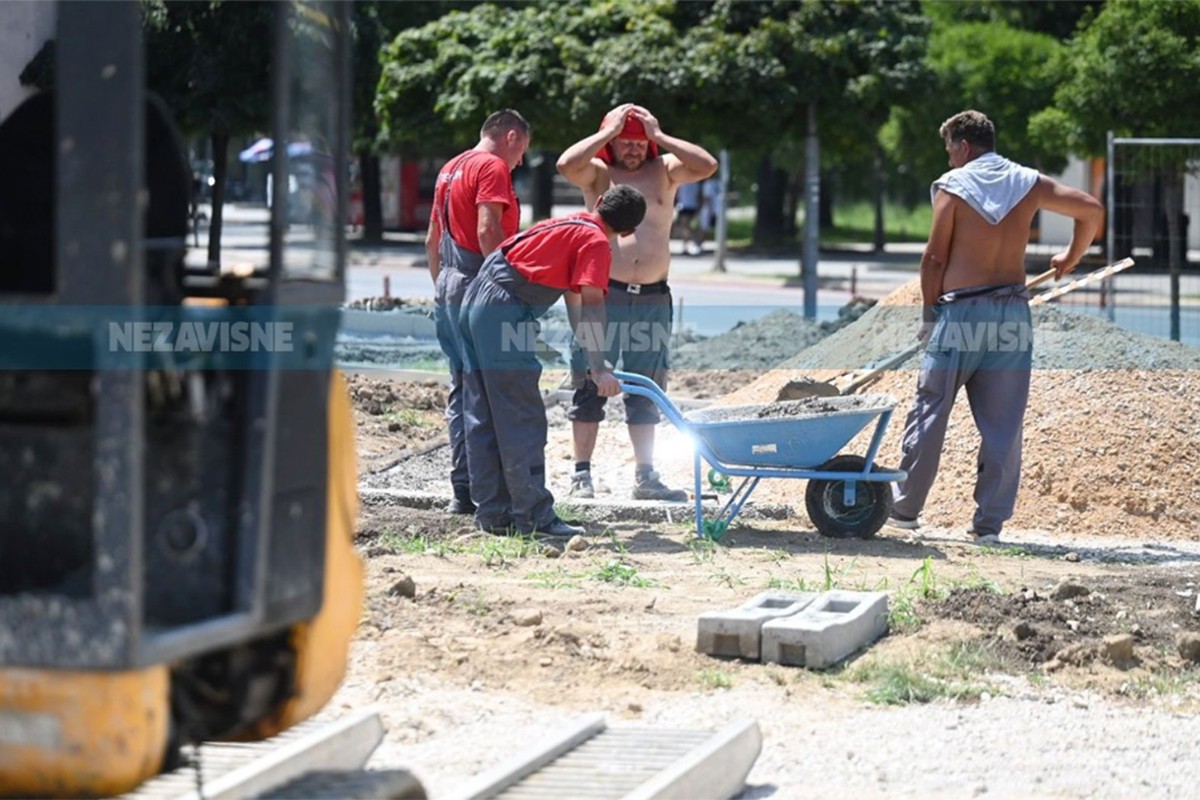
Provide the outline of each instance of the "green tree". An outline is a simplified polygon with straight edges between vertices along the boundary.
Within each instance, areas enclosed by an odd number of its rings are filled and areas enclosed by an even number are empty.
[[[209,232],[208,262],[212,267],[219,265],[229,143],[232,137],[265,129],[269,122],[273,28],[277,6],[276,2],[211,0],[205,3],[174,0],[143,0],[147,87],[162,97],[184,131],[209,136],[214,162],[212,209]]]
[[[627,2],[546,2],[499,6],[485,3],[465,13],[452,12],[419,28],[402,31],[381,55],[382,72],[376,97],[382,139],[406,153],[433,153],[474,143],[481,121],[496,108],[511,107],[520,110],[533,126],[535,147],[551,151],[563,148],[599,122],[604,112],[620,101],[632,100],[652,108],[668,130],[696,101],[683,88],[690,68],[680,53],[680,38],[674,21],[677,5],[666,0],[631,0]],[[553,158],[534,156],[535,185],[545,187],[553,173]],[[535,196],[535,217],[548,214],[548,195]]]
[[[925,0],[923,7],[936,26],[942,27],[967,22],[1001,23],[1011,27],[1045,34],[1064,41],[1070,38],[1081,24],[1085,25],[1104,4],[1104,0],[1038,0],[1019,2],[1008,0]]]
[[[1196,109],[1200,107],[1200,0],[1137,2],[1130,0],[1110,0],[1093,22],[1069,44],[1069,76],[1054,95],[1054,103],[1036,115],[1030,124],[1033,134],[1050,147],[1068,148],[1081,154],[1097,156],[1105,153],[1107,130],[1124,137],[1175,137],[1193,135],[1196,128]],[[1171,338],[1179,336],[1179,278],[1184,256],[1181,229],[1184,176],[1196,166],[1188,162],[1183,152],[1164,150],[1163,202],[1170,245],[1168,256],[1172,301]]]
[[[873,159],[875,137],[892,104],[917,96],[928,83],[928,69],[923,61],[929,27],[916,3],[858,0],[788,3],[721,1],[694,35],[700,46],[696,61],[719,64],[714,96],[705,98],[724,141],[762,148],[765,154],[760,171],[755,237],[761,243],[789,237],[792,218],[778,210],[789,206],[786,189],[801,182],[778,179],[773,158],[783,142],[798,141],[807,135],[810,111],[816,109],[817,129],[838,131],[830,140],[838,151],[860,149]],[[845,128],[856,132],[859,137],[840,135]]]
[[[576,0],[499,6],[487,4],[400,33],[381,56],[383,69],[376,98],[383,137],[393,144],[414,149],[470,143],[484,113],[505,105],[522,109],[534,127],[536,147],[561,148],[598,124],[604,112],[619,102],[634,101],[651,108],[666,128],[710,145],[768,154],[804,131],[810,103],[833,113],[845,104],[876,120],[885,116],[874,105],[905,94],[909,77],[921,74],[926,27],[916,3],[867,0],[785,3],[723,0],[696,4],[665,0]],[[779,221],[773,230],[759,228],[762,238],[779,236],[786,179],[775,192],[759,189],[760,218]],[[764,161],[768,174],[774,169],[768,156]]]
[[[465,11],[479,4],[479,0],[409,0],[405,3],[386,0],[356,0],[352,21],[353,53],[351,111],[353,143],[353,152],[358,158],[363,191],[364,213],[363,240],[376,242],[382,239],[383,227],[380,192],[379,152],[380,144],[380,124],[375,108],[375,97],[382,70],[380,55],[385,46],[401,31],[421,26],[452,11]]]
[[[971,107],[987,114],[997,126],[997,150],[1012,159],[1037,166],[1045,172],[1059,172],[1066,164],[1066,150],[1059,148],[1046,149],[1043,141],[1033,139],[1029,129],[1029,118],[1052,102],[1056,89],[1065,76],[1065,47],[1051,36],[1013,28],[998,22],[969,22],[936,29],[931,37],[928,60],[936,76],[936,89],[917,106],[897,106],[893,111],[885,137],[891,158],[924,186],[948,168],[942,142],[936,132],[943,119]]]

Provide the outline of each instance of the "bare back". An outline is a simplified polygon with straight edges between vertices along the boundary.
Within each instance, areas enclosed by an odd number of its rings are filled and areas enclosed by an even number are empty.
[[[992,225],[960,198],[950,195],[953,225],[942,288],[943,292],[975,286],[1020,284],[1025,282],[1025,255],[1034,216],[1041,206],[1041,190],[1044,182],[1040,179],[1020,202],[996,225]]]
[[[584,190],[584,202],[591,209],[601,194],[616,184],[630,185],[644,194],[647,206],[645,218],[632,235],[619,237],[614,248],[611,278],[624,283],[654,283],[667,279],[670,263],[670,233],[674,212],[676,185],[670,180],[663,156],[647,160],[638,170],[628,171],[616,165],[605,165],[597,160],[595,164],[601,172],[596,184]]]

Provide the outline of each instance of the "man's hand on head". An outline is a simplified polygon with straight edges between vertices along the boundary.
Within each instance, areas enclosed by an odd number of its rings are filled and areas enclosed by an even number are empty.
[[[614,138],[621,133],[624,128],[627,119],[635,107],[633,103],[628,103],[613,108],[605,115],[601,130],[610,138]]]
[[[657,142],[663,134],[659,122],[650,111],[642,107],[636,105],[632,107],[632,115],[642,122],[647,137],[650,141]]]

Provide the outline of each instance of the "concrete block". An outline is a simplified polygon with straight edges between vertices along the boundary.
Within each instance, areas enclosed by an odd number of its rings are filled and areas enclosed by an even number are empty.
[[[697,651],[713,656],[738,657],[757,661],[760,656],[760,630],[767,621],[791,616],[801,611],[819,596],[813,593],[763,592],[736,608],[723,611],[707,612],[701,615],[698,622]]]
[[[826,669],[875,641],[887,631],[888,598],[886,593],[841,591],[837,590],[822,594],[799,613],[789,617],[770,620],[761,626],[762,662]]]

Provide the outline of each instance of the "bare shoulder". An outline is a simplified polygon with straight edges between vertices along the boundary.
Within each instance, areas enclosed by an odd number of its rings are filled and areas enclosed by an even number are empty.
[[[1039,173],[1039,179],[1035,189],[1038,194],[1039,205],[1049,210],[1072,215],[1086,211],[1090,211],[1102,207],[1097,199],[1083,190],[1068,186],[1059,181],[1044,174]]]

